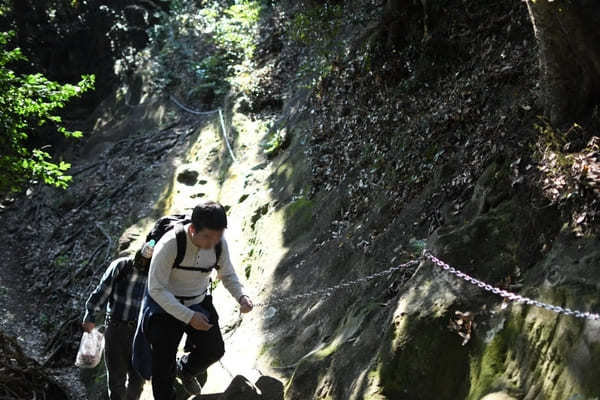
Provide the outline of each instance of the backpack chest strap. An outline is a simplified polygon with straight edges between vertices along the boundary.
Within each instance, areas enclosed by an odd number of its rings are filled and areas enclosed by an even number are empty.
[[[208,273],[212,271],[212,269],[218,269],[218,265],[216,264],[211,267],[207,268],[198,267],[184,266],[179,265],[174,267],[174,268],[179,269],[193,271],[198,271]]]

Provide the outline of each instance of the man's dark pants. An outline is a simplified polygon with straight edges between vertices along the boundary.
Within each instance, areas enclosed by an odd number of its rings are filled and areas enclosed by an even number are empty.
[[[210,312],[209,322],[214,326],[207,331],[199,331],[168,314],[158,313],[152,315],[149,321],[146,336],[152,347],[152,384],[154,399],[159,400],[175,400],[174,382],[176,374],[176,356],[178,347],[184,332],[187,334],[186,349],[190,353],[182,358],[183,369],[186,373],[196,376],[205,371],[211,365],[219,360],[224,354],[224,344],[218,323],[218,316],[212,304],[212,299],[208,295],[201,305]]]
[[[132,366],[131,361],[131,357],[133,336],[135,332],[135,324],[121,321],[109,321],[105,331],[105,362],[107,371],[107,375],[109,398],[112,400],[135,400],[139,399],[145,381]]]

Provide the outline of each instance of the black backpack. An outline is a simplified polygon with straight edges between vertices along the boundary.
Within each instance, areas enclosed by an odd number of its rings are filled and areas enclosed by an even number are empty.
[[[146,242],[153,240],[158,244],[159,239],[167,232],[175,228],[175,232],[177,244],[177,254],[173,264],[173,268],[206,272],[211,272],[212,269],[219,269],[220,267],[218,263],[222,252],[222,244],[220,241],[215,245],[216,261],[214,265],[209,268],[191,267],[180,265],[185,255],[187,242],[186,233],[184,230],[184,225],[191,223],[191,219],[188,215],[178,214],[174,214],[161,217],[155,223],[152,229],[146,237]]]
[[[162,236],[170,230],[175,229],[177,244],[177,254],[173,266],[175,268],[205,272],[207,273],[212,271],[212,269],[220,269],[219,261],[222,251],[222,243],[220,242],[215,245],[216,261],[214,265],[209,268],[191,267],[180,265],[185,255],[187,240],[184,225],[192,222],[189,216],[181,214],[174,214],[161,217],[155,223],[151,231],[147,234],[145,242],[153,240],[157,243]],[[133,267],[132,260],[119,271],[114,281],[118,281],[129,274]]]

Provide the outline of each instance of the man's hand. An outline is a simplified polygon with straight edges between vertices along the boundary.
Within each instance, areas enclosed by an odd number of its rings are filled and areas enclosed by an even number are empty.
[[[95,323],[91,322],[83,322],[82,325],[82,329],[86,332],[91,332],[95,327]]]
[[[195,312],[192,318],[189,323],[189,325],[193,327],[194,329],[202,331],[207,331],[213,327],[213,325],[209,323],[208,318],[204,314],[199,312]]]
[[[253,304],[249,297],[245,295],[243,297],[242,295],[238,301],[240,305],[240,312],[242,313],[246,313],[250,312],[253,308]]]

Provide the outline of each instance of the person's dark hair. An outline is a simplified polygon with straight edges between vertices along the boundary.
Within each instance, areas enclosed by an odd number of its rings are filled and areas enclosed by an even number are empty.
[[[227,218],[225,210],[221,204],[213,201],[206,201],[195,206],[192,213],[192,224],[197,232],[203,229],[220,230],[227,228]]]

